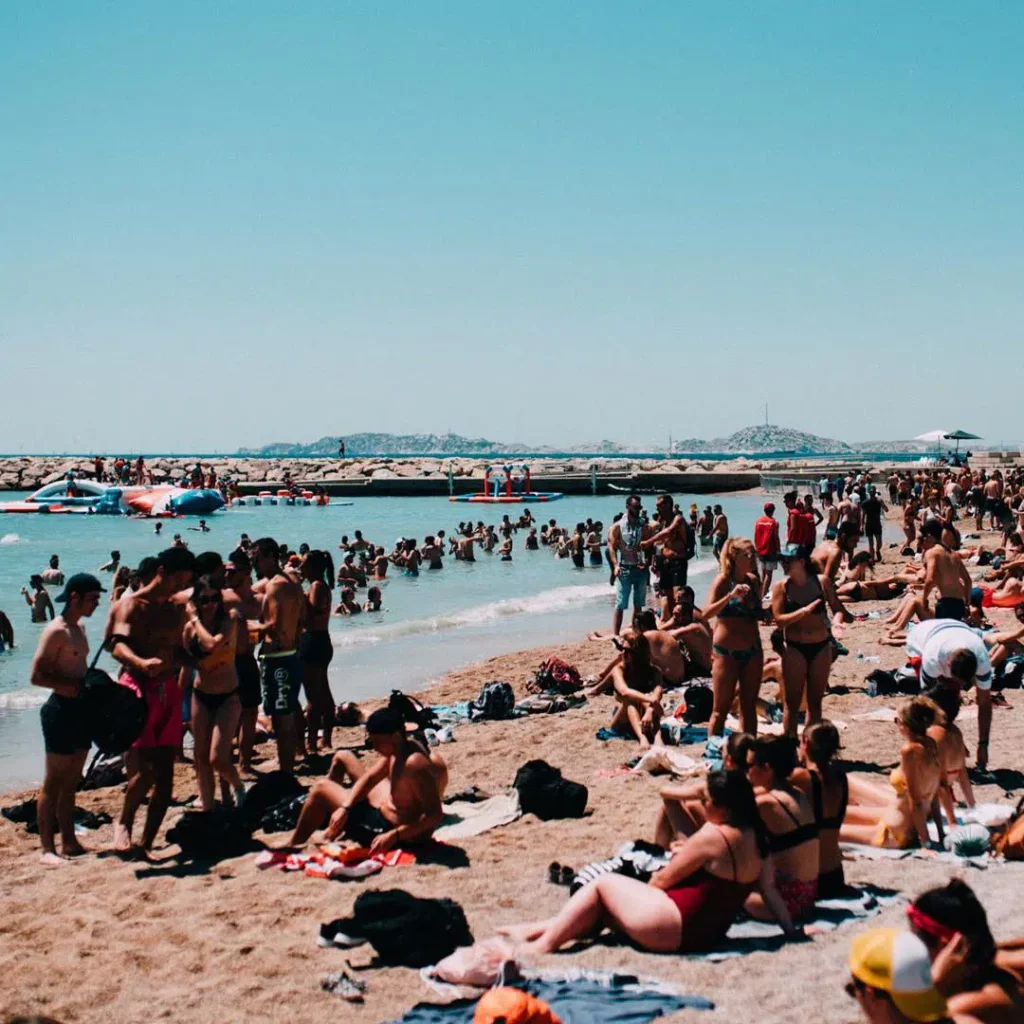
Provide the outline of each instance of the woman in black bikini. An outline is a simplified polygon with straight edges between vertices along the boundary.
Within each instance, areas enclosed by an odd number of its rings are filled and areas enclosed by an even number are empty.
[[[830,721],[824,720],[804,730],[800,749],[803,766],[796,767],[789,780],[810,799],[819,833],[820,848],[817,899],[831,899],[843,896],[846,890],[841,851],[839,847],[839,834],[849,797],[849,785],[845,772],[833,765],[833,758],[840,748],[838,729]]]
[[[821,721],[823,696],[827,690],[833,655],[831,628],[828,609],[850,622],[852,618],[837,597],[831,581],[824,575],[819,575],[807,553],[788,545],[780,559],[786,577],[774,585],[772,592],[772,609],[774,620],[783,633],[784,715],[785,732],[794,738],[797,734],[799,712],[806,694],[808,725]]]
[[[323,749],[331,750],[335,707],[328,679],[328,668],[333,656],[333,647],[328,628],[332,608],[331,581],[334,577],[332,558],[326,551],[310,550],[302,562],[302,578],[310,582],[307,598],[305,629],[299,641],[299,654],[303,667],[303,686],[307,701],[307,747],[310,754],[315,753],[320,745]]]
[[[716,618],[713,635],[712,672],[714,704],[708,728],[710,735],[721,735],[738,686],[739,690],[741,730],[755,736],[758,724],[756,702],[761,683],[763,656],[758,626],[763,617],[759,579],[756,573],[756,553],[751,540],[733,537],[724,544],[721,557],[721,571],[712,585],[704,615],[706,619]]]
[[[241,707],[235,661],[240,629],[245,625],[236,611],[226,609],[220,587],[209,575],[198,578],[187,608],[187,619],[183,634],[183,645],[195,662],[196,676],[192,694],[192,727],[194,738],[194,758],[199,792],[198,809],[207,811],[214,807],[215,772],[230,788],[236,802],[242,792],[242,784],[232,759],[232,746],[241,718]]]

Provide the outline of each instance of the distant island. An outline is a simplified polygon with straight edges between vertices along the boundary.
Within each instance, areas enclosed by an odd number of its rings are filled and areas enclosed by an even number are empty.
[[[728,436],[709,440],[689,438],[672,442],[671,453],[666,447],[645,449],[606,440],[560,448],[493,441],[485,438],[470,438],[455,434],[414,434],[362,433],[339,436],[327,436],[310,443],[278,442],[258,448],[240,448],[237,454],[243,457],[329,457],[338,455],[340,441],[344,441],[347,456],[431,455],[436,456],[510,456],[520,454],[566,454],[622,455],[639,453],[672,455],[703,454],[734,454],[738,455],[777,454],[811,455],[818,454],[856,455],[863,452],[884,453],[933,451],[936,445],[918,441],[870,441],[851,444],[837,439],[824,437],[781,426],[761,424],[744,428]]]

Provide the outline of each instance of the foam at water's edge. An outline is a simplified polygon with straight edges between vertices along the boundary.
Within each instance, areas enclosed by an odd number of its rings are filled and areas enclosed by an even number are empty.
[[[7,545],[20,543],[21,541],[20,535],[16,533],[8,533],[0,537],[0,545]]]
[[[7,710],[24,710],[42,706],[48,698],[50,691],[30,690],[19,690],[13,692],[0,694],[0,712]]]
[[[450,629],[487,624],[508,616],[553,613],[611,598],[614,591],[605,583],[574,586],[564,586],[542,591],[532,595],[486,603],[450,614],[405,621],[370,631],[356,628],[341,634],[331,633],[335,648],[349,648],[366,645],[374,645],[412,635],[439,632]],[[717,563],[710,562],[690,567],[690,575],[700,575],[717,570]]]

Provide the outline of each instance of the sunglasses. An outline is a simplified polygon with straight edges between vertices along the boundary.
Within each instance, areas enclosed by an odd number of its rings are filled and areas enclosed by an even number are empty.
[[[861,993],[865,991],[868,986],[858,978],[853,976],[845,983],[844,988],[845,993],[851,998],[856,999]]]

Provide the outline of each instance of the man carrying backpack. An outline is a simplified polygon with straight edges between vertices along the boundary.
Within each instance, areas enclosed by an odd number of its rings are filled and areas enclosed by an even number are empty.
[[[31,668],[30,683],[53,691],[40,711],[45,747],[45,778],[36,803],[42,851],[41,863],[49,865],[59,864],[62,857],[77,856],[87,852],[77,840],[74,830],[75,794],[91,743],[81,693],[88,666],[88,642],[80,623],[81,619],[92,615],[97,608],[102,587],[96,577],[84,573],[71,576],[56,602],[64,604],[64,611],[47,625],[42,634]],[[55,851],[54,822],[59,825],[61,836],[61,857]]]

